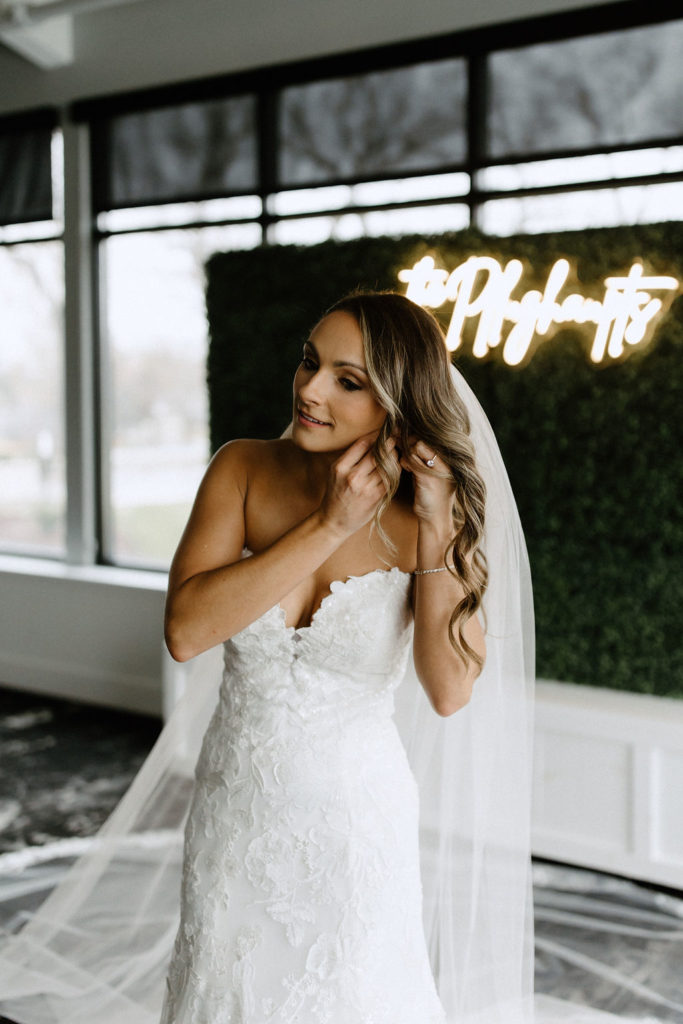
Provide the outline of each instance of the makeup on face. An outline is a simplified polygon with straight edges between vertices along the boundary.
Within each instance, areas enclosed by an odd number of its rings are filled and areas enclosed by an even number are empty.
[[[314,443],[316,450],[340,450],[347,447],[364,434],[380,428],[387,414],[377,401],[370,385],[364,359],[362,335],[354,318],[349,313],[338,311],[327,316],[318,324],[305,344],[302,361],[297,370],[294,381],[293,440],[304,448]]]

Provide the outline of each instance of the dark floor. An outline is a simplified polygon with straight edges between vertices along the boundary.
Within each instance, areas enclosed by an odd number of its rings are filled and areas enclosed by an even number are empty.
[[[57,839],[92,835],[101,825],[128,787],[160,731],[159,719],[33,695],[2,688],[0,694],[0,854],[43,845]]]
[[[148,717],[77,704],[0,688],[0,923],[37,906],[71,860],[105,820],[131,782],[159,733],[160,721]],[[683,894],[659,891],[630,881],[582,869],[537,862],[533,865],[536,930],[536,991],[595,1006],[630,1020],[683,1023]]]
[[[130,784],[158,735],[162,724],[158,719],[0,688],[0,854],[28,854],[30,850],[65,840],[72,840],[71,847],[77,853],[77,840],[93,835],[104,822]],[[14,1024],[1,1016],[0,1024]],[[23,896],[24,905],[30,905],[31,899]],[[37,889],[41,899],[45,890]]]

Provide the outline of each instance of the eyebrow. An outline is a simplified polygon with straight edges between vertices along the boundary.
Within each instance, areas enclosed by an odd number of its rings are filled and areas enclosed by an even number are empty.
[[[333,367],[343,367],[348,366],[356,369],[368,376],[366,368],[350,361],[344,360],[338,360],[333,362]],[[313,351],[317,358],[319,358],[319,356],[316,348],[312,341],[308,340],[304,344]]]

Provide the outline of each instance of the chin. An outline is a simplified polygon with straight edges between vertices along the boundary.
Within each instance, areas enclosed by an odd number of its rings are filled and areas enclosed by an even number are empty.
[[[339,450],[339,446],[328,441],[326,444],[323,438],[313,438],[294,428],[292,432],[291,439],[295,445],[305,451],[313,453],[317,452],[324,453]]]
[[[352,444],[355,438],[351,438],[345,441],[331,436],[327,437],[310,433],[305,429],[294,423],[291,435],[291,439],[295,446],[306,452],[313,454],[327,454],[344,451]]]

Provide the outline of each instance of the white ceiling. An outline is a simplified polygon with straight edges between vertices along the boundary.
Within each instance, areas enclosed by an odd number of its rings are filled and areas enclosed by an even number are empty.
[[[74,35],[74,18],[84,14],[101,12],[105,7],[117,7],[141,0],[0,0],[0,42],[39,68],[61,67],[73,63],[75,58]]]
[[[434,35],[487,24],[585,7],[583,0],[421,0],[420,4],[395,0],[199,0],[84,0],[91,9],[80,10],[81,0],[60,0],[80,8],[28,28],[21,47],[5,33],[5,47],[0,43],[0,112],[154,85]],[[9,0],[0,0],[1,10]],[[37,0],[51,5],[55,0]]]

